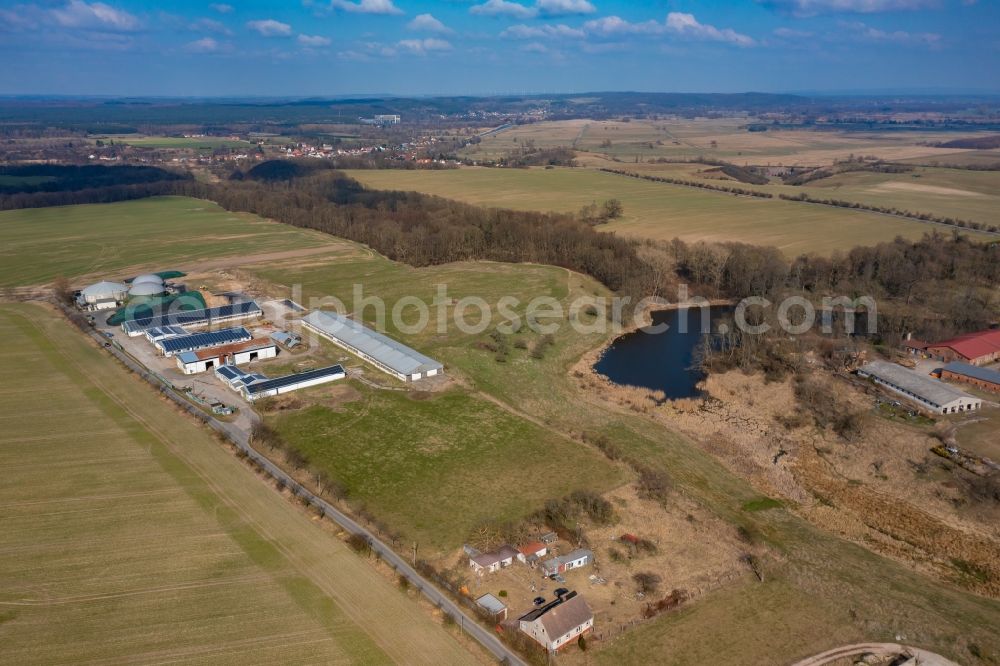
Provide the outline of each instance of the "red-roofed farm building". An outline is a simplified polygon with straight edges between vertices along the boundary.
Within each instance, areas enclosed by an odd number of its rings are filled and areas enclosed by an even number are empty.
[[[1000,359],[1000,329],[992,329],[963,335],[944,341],[928,344],[925,351],[934,358],[946,362],[959,361],[979,366],[988,364]]]

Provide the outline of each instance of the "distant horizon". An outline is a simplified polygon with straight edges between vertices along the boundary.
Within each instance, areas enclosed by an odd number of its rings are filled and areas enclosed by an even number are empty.
[[[660,90],[638,90],[632,89],[610,90],[532,91],[520,91],[485,93],[419,93],[407,94],[388,92],[370,92],[315,94],[273,94],[257,93],[214,95],[81,93],[75,94],[53,93],[0,93],[0,100],[127,100],[254,101],[268,100],[279,101],[328,101],[362,99],[441,99],[469,97],[481,99],[519,97],[560,97],[584,95],[623,95],[632,94],[655,95],[760,95],[814,97],[862,97],[879,98],[889,96],[904,96],[942,98],[983,97],[1000,97],[1000,90],[974,89],[888,89],[832,90],[740,90],[736,91]]]

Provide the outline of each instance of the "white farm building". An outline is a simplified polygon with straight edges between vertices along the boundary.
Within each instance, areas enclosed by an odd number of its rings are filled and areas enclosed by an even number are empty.
[[[277,356],[277,346],[268,341],[258,340],[251,340],[228,345],[194,351],[186,351],[176,355],[176,362],[179,369],[185,374],[194,374],[199,373],[228,364],[235,365],[240,365],[260,360],[273,358]]]
[[[281,394],[346,378],[346,373],[343,367],[339,365],[334,365],[275,378],[262,379],[243,384],[240,390],[246,399],[251,401]]]
[[[443,365],[403,344],[335,312],[313,311],[301,320],[306,327],[387,373],[403,381],[412,381],[434,376],[443,372]]]
[[[938,414],[955,413],[981,409],[983,400],[967,394],[945,383],[920,374],[897,364],[883,361],[873,361],[858,369],[857,373],[860,377],[869,378],[874,382],[901,396],[926,411]]]

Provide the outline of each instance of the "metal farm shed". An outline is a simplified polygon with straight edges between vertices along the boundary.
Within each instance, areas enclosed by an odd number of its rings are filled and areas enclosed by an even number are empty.
[[[306,327],[382,370],[404,381],[411,381],[433,376],[443,372],[443,364],[428,357],[397,341],[373,330],[338,313],[322,311],[314,311],[303,318],[302,322]]]

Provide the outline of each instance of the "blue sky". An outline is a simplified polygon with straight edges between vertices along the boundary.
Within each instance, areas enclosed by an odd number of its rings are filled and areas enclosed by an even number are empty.
[[[617,90],[722,92],[755,91],[863,91],[867,90],[1000,91],[1000,2],[989,0],[747,0],[704,2],[680,0],[442,0],[435,2],[396,0],[175,1],[168,3],[133,0],[0,0],[0,94],[220,96],[224,95],[303,96],[358,94],[475,94]]]

